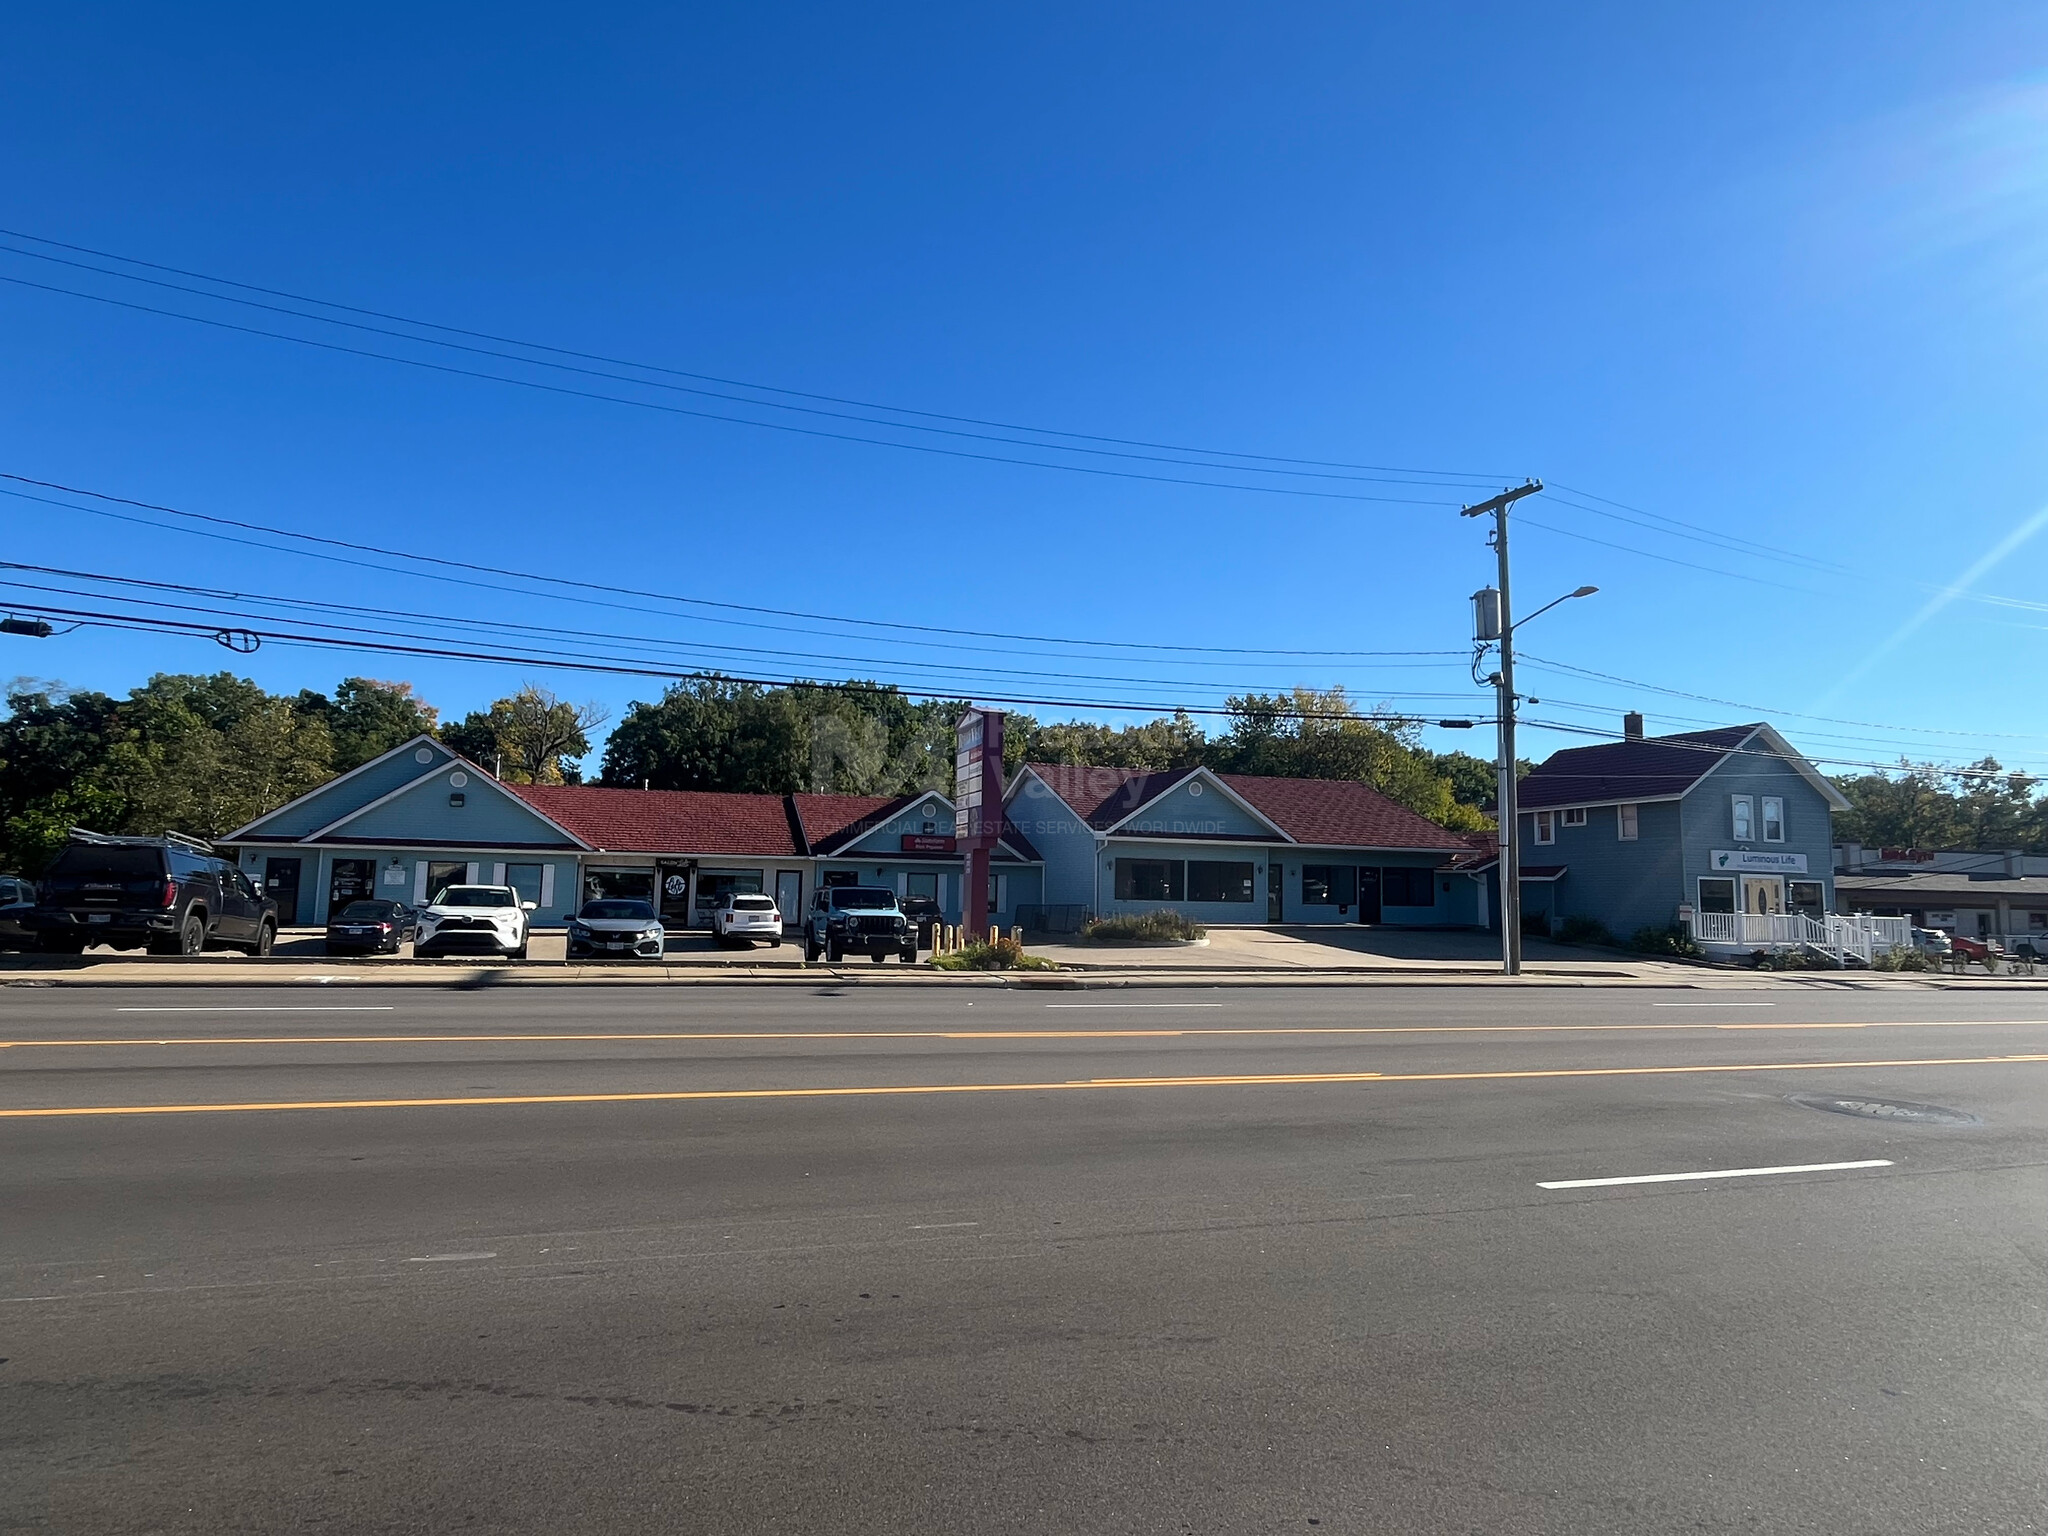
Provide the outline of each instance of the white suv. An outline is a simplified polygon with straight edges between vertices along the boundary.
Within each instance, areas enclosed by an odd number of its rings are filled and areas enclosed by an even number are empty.
[[[492,954],[522,959],[527,955],[529,932],[528,914],[536,904],[522,901],[510,886],[450,885],[419,911],[414,957],[427,958],[455,952]]]
[[[783,935],[783,920],[774,900],[765,894],[728,891],[711,911],[711,928],[716,942],[723,947],[764,938],[771,946],[780,947]]]

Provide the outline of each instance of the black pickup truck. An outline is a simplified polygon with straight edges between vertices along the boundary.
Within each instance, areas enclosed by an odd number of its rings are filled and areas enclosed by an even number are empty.
[[[278,905],[260,893],[233,863],[214,855],[208,845],[181,835],[117,836],[74,830],[39,883],[37,904],[26,916],[44,952],[77,954],[93,944],[120,949],[143,948],[159,954],[194,955],[210,945],[240,948],[260,956],[271,952],[278,926]]]

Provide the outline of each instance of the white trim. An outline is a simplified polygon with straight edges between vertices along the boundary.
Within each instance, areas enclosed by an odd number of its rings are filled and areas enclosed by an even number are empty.
[[[1531,812],[1532,845],[1540,847],[1555,846],[1558,808],[1543,808]]]
[[[1755,731],[1739,747],[1746,747],[1761,735],[1772,752],[1780,756],[1820,793],[1834,811],[1846,812],[1853,808],[1848,799],[1774,728],[1767,723],[1760,723]]]
[[[1640,804],[1636,802],[1617,802],[1614,807],[1616,814],[1617,842],[1640,841]],[[1629,822],[1623,813],[1630,810],[1636,811],[1634,830],[1629,830]]]
[[[481,864],[475,862],[467,862],[465,884],[472,885],[479,885],[483,883],[480,877]]]
[[[421,734],[296,797],[235,831],[214,840],[218,842],[232,842],[250,835],[265,822],[324,793],[328,790],[396,756],[424,744],[456,761],[463,761],[444,744],[429,736]],[[304,841],[301,837],[292,841]]]
[[[415,861],[414,905],[424,905],[427,899],[428,861],[423,858]]]
[[[1786,817],[1785,796],[1759,795],[1757,812],[1760,836],[1760,840],[1766,843],[1782,843],[1786,841]],[[1771,836],[1771,807],[1776,804],[1777,835]]]
[[[1728,799],[1730,839],[1738,844],[1757,842],[1755,795],[1730,793]],[[1742,814],[1738,818],[1738,809]]]
[[[1267,843],[1277,840],[1295,845],[1299,841],[1276,824],[1271,817],[1254,806],[1231,788],[1216,774],[1204,766],[1198,766],[1137,806],[1116,822],[1100,830],[1103,836],[1114,835],[1128,822],[1171,794],[1199,781],[1213,785],[1257,823],[1271,829],[1274,836],[1256,840]],[[1126,834],[1171,838],[1177,835],[1172,833]]]
[[[1541,808],[1561,811],[1570,808],[1594,809],[1623,804],[1641,805],[1659,803],[1678,803],[1685,797],[1681,794],[1673,795],[1643,796],[1625,800],[1620,799],[1573,802],[1555,802]],[[1536,808],[1525,804],[1517,807],[1523,813],[1530,813]]]
[[[492,866],[493,871],[490,883],[495,886],[502,886],[506,884],[505,873],[507,867],[505,862],[494,862]]]
[[[552,907],[554,903],[555,873],[556,869],[554,862],[544,862],[540,865],[542,870],[540,904],[544,908]]]

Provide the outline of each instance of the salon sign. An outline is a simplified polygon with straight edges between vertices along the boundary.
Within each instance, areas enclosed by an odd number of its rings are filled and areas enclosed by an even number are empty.
[[[1717,871],[1764,872],[1798,874],[1808,873],[1807,855],[1800,853],[1753,850],[1713,850],[1710,854],[1712,868]]]

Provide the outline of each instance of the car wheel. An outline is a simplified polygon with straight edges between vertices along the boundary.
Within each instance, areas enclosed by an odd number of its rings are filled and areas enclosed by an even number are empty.
[[[915,946],[906,946],[900,952],[902,963],[909,964],[915,963],[917,959],[917,951]]]
[[[199,955],[204,949],[206,932],[204,920],[198,913],[188,914],[179,932],[178,953],[187,957]]]
[[[783,942],[781,936],[777,935],[770,938],[769,943],[771,948],[780,948]]]
[[[839,945],[829,942],[826,947],[826,958],[828,963],[836,965],[841,963],[843,956]]]
[[[518,960],[525,960],[528,956],[528,940],[523,936],[517,948],[511,951],[509,957]]]
[[[821,958],[819,949],[815,942],[807,936],[804,947],[804,954],[806,963],[815,963]]]
[[[250,948],[250,955],[259,957],[271,955],[274,947],[275,933],[274,926],[266,922],[260,926],[258,936]]]

